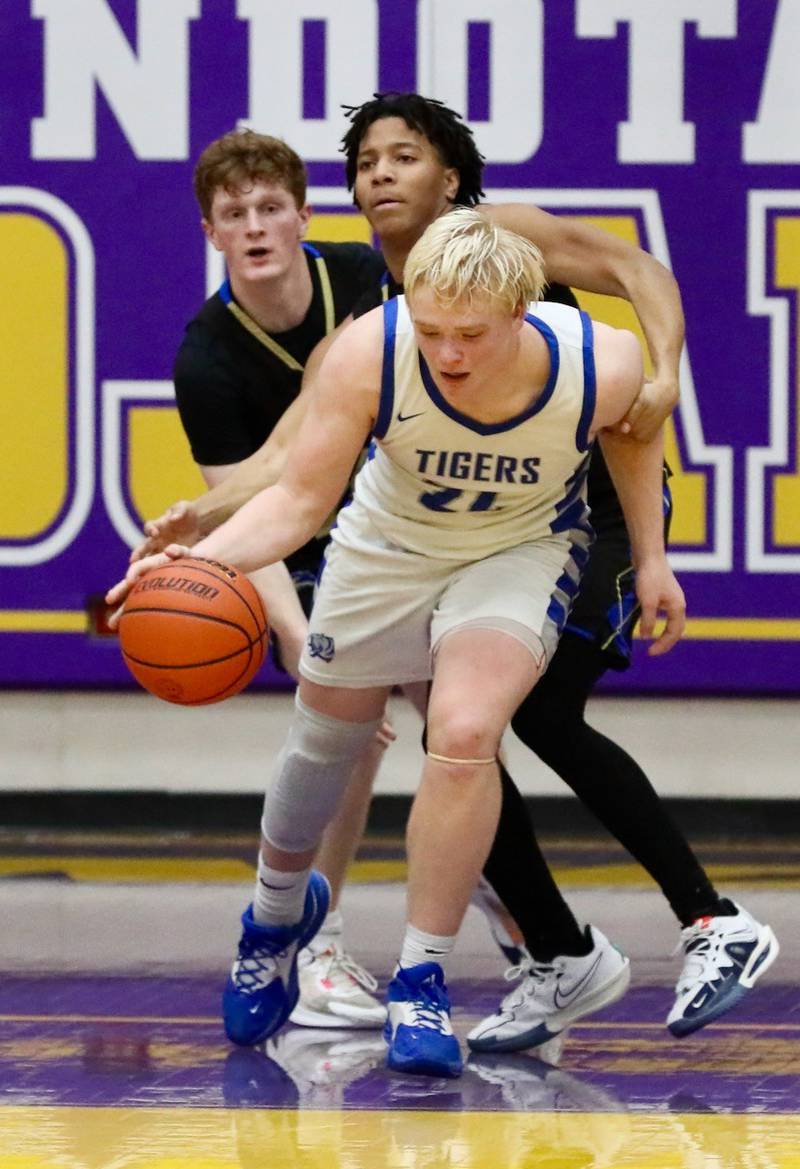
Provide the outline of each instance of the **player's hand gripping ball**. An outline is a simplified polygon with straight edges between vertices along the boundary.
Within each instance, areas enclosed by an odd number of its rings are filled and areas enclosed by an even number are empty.
[[[147,572],[138,579],[127,598],[119,623],[120,643],[125,662],[138,682],[149,692],[167,701],[184,705],[202,705],[220,701],[241,691],[252,679],[263,663],[268,641],[268,620],[259,594],[246,576],[234,569],[214,561],[186,556]]]

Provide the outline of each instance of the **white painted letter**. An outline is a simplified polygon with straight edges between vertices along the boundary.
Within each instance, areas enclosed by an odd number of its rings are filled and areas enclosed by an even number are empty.
[[[347,126],[341,104],[357,105],[369,98],[377,88],[378,71],[377,8],[376,0],[297,0],[289,5],[283,0],[237,0],[237,17],[249,23],[250,64],[249,69],[249,115],[244,125],[285,138],[304,159],[320,161],[341,160],[340,140]],[[304,24],[312,21],[322,25],[321,42],[324,53],[324,77],[306,75],[304,56]],[[322,116],[304,115],[304,94],[315,89],[322,95]]]
[[[638,0],[578,0],[576,32],[582,38],[615,38],[619,23],[629,24],[629,120],[618,127],[618,157],[622,163],[658,162],[691,163],[695,160],[694,124],[683,120],[684,76],[684,25],[695,22],[700,37],[731,38],[736,36],[736,0],[671,0],[649,3]]]
[[[800,6],[780,0],[776,13],[757,120],[746,125],[743,132],[743,159],[749,163],[800,163],[800,69],[797,62],[800,57]]]
[[[32,122],[32,154],[33,158],[92,159],[96,154],[95,85],[102,89],[136,156],[143,159],[185,159],[188,155],[188,21],[198,19],[200,0],[138,0],[138,54],[134,52],[104,0],[32,0],[32,16],[45,21],[44,50],[45,115]]]
[[[470,23],[489,25],[490,58],[488,62],[488,120],[470,119],[479,149],[494,163],[515,163],[524,161],[537,152],[542,139],[543,77],[543,0],[496,0],[488,5],[485,0],[421,0],[419,7],[418,51],[418,87],[421,93],[444,101],[467,118],[469,97],[468,32]]]

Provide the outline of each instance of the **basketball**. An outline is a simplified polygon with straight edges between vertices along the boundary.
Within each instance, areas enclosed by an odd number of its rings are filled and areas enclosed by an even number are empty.
[[[188,556],[145,572],[138,580],[127,597],[119,624],[120,643],[124,659],[133,676],[147,691],[168,702],[192,706],[219,702],[239,692],[251,681],[263,662],[268,640],[268,622],[260,596],[245,574],[217,562]]]

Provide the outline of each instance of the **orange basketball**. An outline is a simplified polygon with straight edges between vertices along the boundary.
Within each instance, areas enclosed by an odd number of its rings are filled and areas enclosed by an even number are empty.
[[[149,692],[167,701],[184,705],[199,705],[218,702],[239,692],[250,682],[264,661],[269,632],[267,619],[260,596],[245,574],[215,561],[186,556],[141,575],[128,596],[119,623],[120,643],[125,662],[138,682]]]

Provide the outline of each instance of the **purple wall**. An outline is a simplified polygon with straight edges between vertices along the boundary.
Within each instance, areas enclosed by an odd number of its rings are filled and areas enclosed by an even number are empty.
[[[0,504],[0,683],[10,686],[129,686],[115,643],[93,639],[84,632],[86,603],[120,575],[137,525],[129,412],[137,403],[171,410],[165,387],[182,329],[206,295],[206,258],[191,190],[192,161],[207,142],[241,120],[286,137],[308,160],[315,207],[348,211],[337,147],[344,125],[339,103],[363,101],[377,87],[416,88],[468,113],[487,158],[486,187],[492,199],[527,198],[554,211],[614,217],[675,270],[683,292],[688,325],[682,406],[675,423],[679,511],[673,555],[690,603],[689,637],[669,657],[650,661],[641,647],[635,669],[607,684],[624,690],[789,693],[800,690],[800,468],[798,461],[797,291],[800,283],[800,15],[790,3],[680,3],[629,22],[630,0],[513,0],[482,17],[477,3],[347,0],[281,5],[253,0],[139,0],[11,0],[0,16],[0,236],[6,261],[3,482]]]

